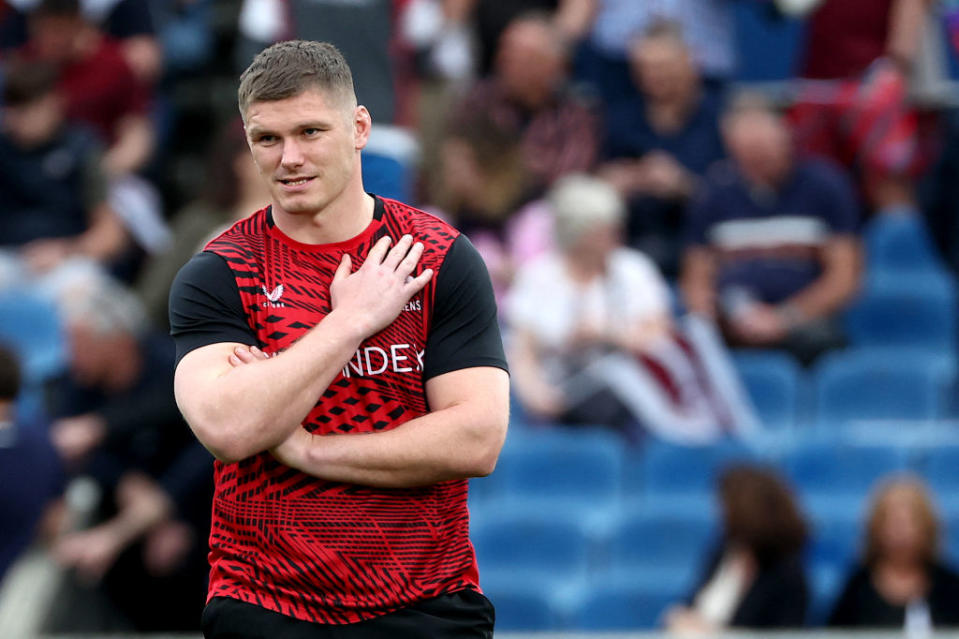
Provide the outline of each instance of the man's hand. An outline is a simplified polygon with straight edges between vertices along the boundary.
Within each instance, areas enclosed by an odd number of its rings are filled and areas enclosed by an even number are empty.
[[[774,307],[760,303],[755,303],[746,310],[731,319],[731,328],[737,338],[748,344],[765,345],[778,342],[785,338],[788,332],[788,327],[782,316]]]
[[[101,418],[93,414],[86,414],[57,420],[52,426],[51,438],[54,445],[63,460],[68,464],[76,464],[88,456],[90,452],[102,442],[106,434],[106,425]]]
[[[404,235],[389,251],[390,237],[381,238],[370,251],[364,263],[355,273],[351,273],[351,260],[348,254],[344,255],[331,283],[330,290],[332,307],[356,319],[356,326],[365,338],[379,332],[394,320],[411,297],[422,289],[432,276],[432,269],[426,269],[417,277],[410,277],[424,250],[422,243],[414,243],[411,235]]]

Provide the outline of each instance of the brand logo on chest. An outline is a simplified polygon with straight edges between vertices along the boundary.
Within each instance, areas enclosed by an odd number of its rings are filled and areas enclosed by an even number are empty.
[[[263,302],[263,307],[276,308],[285,307],[285,304],[279,300],[284,292],[284,287],[281,283],[271,291],[268,290],[266,286],[261,286],[261,288],[268,301]]]

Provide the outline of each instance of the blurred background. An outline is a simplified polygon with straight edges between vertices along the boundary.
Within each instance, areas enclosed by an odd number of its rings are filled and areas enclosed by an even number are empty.
[[[237,78],[258,50],[278,40],[300,38],[333,41],[345,54],[375,126],[362,160],[366,189],[441,215],[467,234],[485,258],[496,291],[514,388],[510,432],[495,473],[471,482],[472,531],[484,589],[497,608],[497,630],[519,633],[661,632],[679,636],[715,636],[725,630],[804,630],[817,636],[866,626],[918,638],[959,624],[959,430],[956,270],[959,254],[959,1],[940,0],[6,0],[0,2],[0,630],[4,636],[197,633],[204,592],[213,461],[180,418],[172,394],[173,345],[167,334],[167,293],[177,269],[216,234],[269,202],[248,152],[236,104]]]

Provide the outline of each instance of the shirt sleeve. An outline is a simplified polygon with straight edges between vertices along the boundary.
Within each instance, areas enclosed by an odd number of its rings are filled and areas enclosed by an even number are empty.
[[[180,269],[171,288],[169,304],[169,316],[172,336],[176,345],[176,364],[189,352],[206,345],[228,342],[252,345],[258,344],[258,339],[248,323],[234,275],[226,262],[220,255],[209,252],[201,252],[196,255]]]
[[[453,243],[437,275],[435,298],[431,324],[426,346],[424,369],[424,380],[453,371],[473,367],[490,366],[508,370],[499,329],[495,299],[489,276],[481,257],[465,235],[460,235]]]

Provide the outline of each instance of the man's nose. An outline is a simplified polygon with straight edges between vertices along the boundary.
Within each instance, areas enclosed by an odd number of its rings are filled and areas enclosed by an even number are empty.
[[[303,165],[304,158],[298,141],[294,139],[289,139],[284,141],[283,146],[282,165],[290,167]]]

